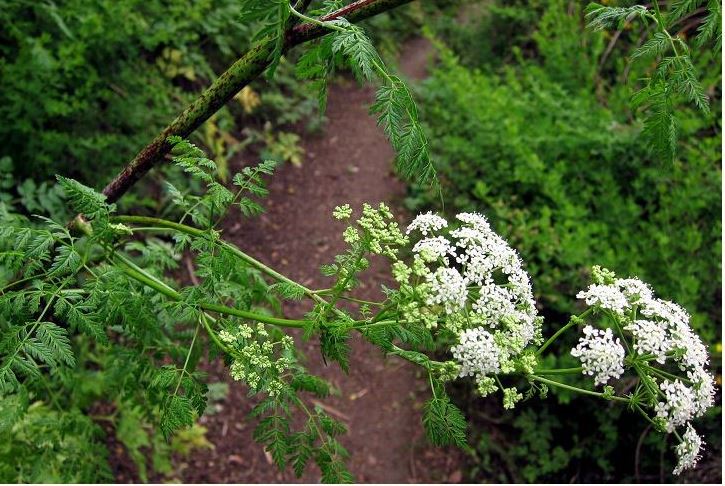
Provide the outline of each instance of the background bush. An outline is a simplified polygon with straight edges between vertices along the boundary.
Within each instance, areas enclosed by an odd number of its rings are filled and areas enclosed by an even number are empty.
[[[0,0],[0,94],[0,157],[10,158],[17,179],[31,177],[38,182],[60,173],[95,186],[102,185],[146,144],[160,128],[167,124],[205,87],[245,51],[256,26],[239,23],[239,2],[232,0],[177,2],[157,0],[101,0],[92,2],[72,0],[59,3],[18,0]],[[239,105],[233,106],[232,119],[228,108],[217,114],[196,136],[217,158],[230,155],[229,147],[234,141],[219,144],[220,132],[229,133],[235,128],[234,120],[258,126],[260,121],[295,123],[312,113],[316,105],[314,101],[295,103],[307,97],[307,90],[288,75],[294,70],[285,64],[271,89],[266,79],[255,82],[253,88],[265,87],[264,110],[255,110],[260,101],[257,92],[248,90],[238,97]]]

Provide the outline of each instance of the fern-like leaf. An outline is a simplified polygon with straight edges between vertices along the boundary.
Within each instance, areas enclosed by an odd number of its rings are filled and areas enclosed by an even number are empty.
[[[61,246],[58,251],[48,272],[48,277],[56,277],[61,275],[72,274],[78,271],[82,265],[82,256],[77,252],[73,246]]]
[[[106,204],[106,196],[86,186],[75,180],[63,177],[59,175],[56,177],[66,196],[70,203],[73,210],[88,216],[93,217],[103,213],[107,213],[114,206]]]
[[[651,39],[635,50],[632,55],[632,60],[641,57],[655,57],[664,54],[671,46],[669,37],[664,32],[656,32]]]
[[[53,360],[71,367],[75,366],[75,359],[68,336],[67,330],[51,322],[39,322],[36,331],[36,336],[46,349],[52,353]]]
[[[587,27],[593,30],[602,30],[610,28],[622,29],[627,21],[638,19],[645,19],[648,13],[646,7],[640,5],[636,5],[628,7],[610,7],[595,3],[590,3],[585,10],[585,16],[588,23]]]
[[[720,0],[709,0],[707,6],[707,15],[704,21],[698,29],[698,34],[695,41],[696,45],[700,47],[713,38],[715,39],[715,50],[719,52],[721,48],[722,40],[722,6]]]
[[[241,13],[240,20],[245,23],[249,23],[253,22],[262,24],[260,29],[253,38],[254,41],[268,37],[274,42],[274,46],[269,58],[270,63],[267,72],[269,77],[272,77],[279,63],[284,45],[284,35],[286,26],[291,13],[289,0],[242,0],[241,5]]]
[[[372,80],[378,70],[382,69],[383,64],[376,50],[362,28],[351,24],[343,20],[335,20],[334,24],[344,27],[344,31],[338,31],[334,33],[331,47],[333,54],[341,54],[347,59],[350,67],[358,80]]]
[[[167,440],[179,429],[193,425],[194,419],[194,408],[192,403],[188,398],[177,395],[172,395],[166,399],[163,407],[159,427]]]
[[[438,446],[455,445],[459,447],[466,447],[466,422],[462,412],[456,406],[452,404],[446,395],[441,397],[433,397],[424,405],[423,423],[427,436],[432,444]]]

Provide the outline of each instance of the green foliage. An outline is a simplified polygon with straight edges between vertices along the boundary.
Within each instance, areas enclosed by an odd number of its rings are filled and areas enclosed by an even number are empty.
[[[643,134],[649,142],[655,155],[662,160],[673,161],[676,155],[677,145],[677,131],[674,102],[676,96],[682,96],[705,114],[709,113],[709,99],[700,83],[690,56],[688,45],[680,38],[669,33],[668,26],[694,10],[699,2],[684,1],[676,3],[665,21],[658,4],[654,4],[654,10],[651,14],[646,7],[638,5],[627,7],[613,7],[591,4],[585,9],[589,29],[600,30],[608,28],[624,29],[626,23],[636,18],[646,22],[652,22],[656,30],[652,38],[636,49],[632,55],[633,60],[639,57],[659,57],[658,64],[653,73],[646,79],[647,83],[633,98],[633,109],[643,108],[645,116]],[[708,24],[712,23],[709,19],[701,26],[703,30],[696,42],[700,45],[712,36]],[[711,10],[717,7],[711,6]]]
[[[425,403],[423,414],[423,424],[425,428],[426,434],[431,443],[438,446],[455,445],[459,447],[466,447],[466,422],[462,413],[450,400],[446,395],[438,397],[435,396]]]
[[[628,7],[614,7],[606,6],[594,3],[590,3],[585,10],[589,28],[596,30],[613,29],[611,28],[622,29],[626,22],[634,20],[646,20],[648,15],[647,8],[641,5],[635,5]]]
[[[343,462],[350,456],[343,446],[334,437],[346,433],[347,429],[343,424],[331,418],[318,407],[312,412],[303,405],[307,418],[303,426],[297,430],[293,430],[290,404],[301,402],[291,394],[284,393],[274,397],[269,397],[254,408],[252,415],[262,417],[254,432],[254,439],[263,444],[279,468],[283,468],[290,463],[297,478],[301,476],[312,458],[320,469],[323,483],[350,483],[355,481]],[[300,382],[298,374],[297,383],[311,383],[306,377]]]
[[[201,195],[185,194],[169,185],[182,222],[187,216],[204,224],[198,229],[171,221],[151,218],[174,235],[173,242],[156,235],[145,238],[125,223],[147,222],[115,216],[115,206],[107,204],[104,196],[74,180],[58,176],[67,205],[88,218],[72,230],[43,216],[35,227],[22,217],[4,212],[0,243],[4,271],[12,280],[0,292],[0,408],[6,412],[2,425],[21,446],[30,426],[28,396],[42,406],[52,406],[53,420],[47,418],[45,435],[55,449],[69,436],[84,441],[84,447],[99,447],[100,434],[89,440],[89,427],[67,433],[64,425],[67,413],[77,415],[94,427],[87,411],[99,406],[115,409],[108,419],[116,425],[117,439],[126,446],[144,481],[152,471],[170,474],[172,453],[208,445],[194,428],[195,420],[208,410],[210,393],[197,367],[206,352],[209,359],[225,354],[232,378],[246,381],[251,394],[266,393],[267,399],[253,413],[261,419],[255,435],[281,468],[290,463],[298,475],[313,458],[327,480],[352,480],[344,465],[347,454],[335,439],[347,429],[318,409],[311,413],[297,393],[310,393],[322,399],[331,393],[328,383],[307,373],[297,360],[292,338],[276,328],[268,330],[262,323],[294,323],[256,312],[259,306],[280,307],[273,295],[297,300],[311,291],[270,270],[222,240],[214,227],[231,205],[237,204],[244,215],[262,209],[253,199],[268,195],[263,178],[272,174],[276,163],[267,161],[232,176],[234,194],[217,180],[217,165],[189,141],[172,138],[174,163],[207,189]],[[199,284],[178,289],[167,273],[175,270],[182,250],[190,250]],[[346,322],[323,347],[330,357],[345,362],[348,351],[345,341],[351,329]],[[87,482],[100,478],[107,468],[85,469],[68,465]],[[51,462],[48,467],[34,466],[50,479],[66,479]],[[307,423],[301,431],[292,431],[295,411],[306,415]],[[23,468],[38,461],[40,452],[27,450]],[[261,272],[277,281],[271,289]],[[26,478],[7,471],[10,480]],[[209,338],[209,347],[202,346],[203,334]],[[233,308],[211,302],[233,302]],[[321,316],[326,329],[334,328]]]
[[[151,134],[169,121],[214,74],[220,68],[232,62],[244,47],[244,39],[249,37],[251,27],[235,21],[239,3],[233,0],[196,2],[192,5],[178,2],[126,0],[104,0],[96,2],[77,0],[47,4],[4,0],[0,9],[0,22],[4,27],[0,33],[0,80],[3,86],[0,96],[0,117],[11,122],[0,126],[0,157],[7,156],[12,159],[18,180],[29,176],[40,182],[56,172],[101,184],[122,164],[128,161],[148,140]]]
[[[241,10],[240,21],[244,24],[250,25],[257,24],[261,24],[261,27],[253,37],[252,40],[257,41],[268,37],[274,41],[274,48],[269,57],[270,63],[268,70],[268,76],[272,78],[279,63],[284,45],[284,34],[290,14],[290,0],[245,0],[241,2]]]
[[[401,176],[409,180],[424,183],[434,183],[436,174],[428,150],[428,142],[418,119],[418,112],[412,95],[403,81],[389,72],[364,30],[341,19],[325,23],[332,31],[300,57],[297,67],[298,76],[304,79],[311,79],[318,91],[319,109],[324,110],[326,103],[326,78],[332,73],[336,63],[343,59],[359,81],[370,81],[377,77],[383,82],[378,90],[375,103],[371,107],[371,113],[378,116],[378,122],[383,128],[397,154],[396,167]]]

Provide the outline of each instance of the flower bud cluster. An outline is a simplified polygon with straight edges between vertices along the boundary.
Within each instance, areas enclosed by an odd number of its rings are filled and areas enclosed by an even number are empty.
[[[228,348],[233,359],[230,369],[230,374],[234,380],[245,382],[253,392],[265,392],[272,396],[278,395],[286,385],[281,377],[294,363],[288,356],[293,356],[294,342],[290,336],[284,336],[278,341],[273,341],[262,323],[258,323],[255,329],[245,324],[219,331],[219,338]]]

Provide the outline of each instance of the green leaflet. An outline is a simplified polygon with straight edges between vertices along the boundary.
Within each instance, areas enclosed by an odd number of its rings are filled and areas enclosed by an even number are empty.
[[[320,111],[324,112],[326,104],[326,80],[333,70],[337,58],[342,58],[360,82],[370,81],[377,78],[382,82],[370,111],[378,117],[378,124],[382,126],[396,153],[396,168],[403,178],[424,183],[436,182],[436,172],[428,151],[428,142],[420,124],[416,104],[408,88],[400,78],[388,72],[387,68],[362,28],[342,20],[328,21],[333,30],[319,42],[305,52],[297,64],[297,75],[302,79],[310,79],[317,86]]]
[[[640,5],[636,5],[629,7],[610,7],[594,3],[590,3],[585,10],[588,27],[593,30],[616,29],[620,29],[624,26],[625,22],[630,21],[635,19],[644,20],[648,13],[646,8]]]
[[[190,399],[186,397],[177,395],[172,395],[167,398],[162,406],[162,413],[159,425],[163,434],[168,440],[174,432],[184,427],[188,427],[192,425],[195,418],[193,405]]]
[[[272,78],[279,63],[284,45],[284,35],[288,20],[291,14],[289,6],[289,0],[242,0],[241,5],[241,12],[239,20],[244,23],[261,23],[261,27],[253,37],[253,41],[258,41],[267,37],[275,44],[269,58],[270,63],[267,72],[268,77]]]
[[[434,397],[427,401],[424,407],[423,423],[428,438],[432,444],[439,446],[454,445],[460,447],[466,447],[466,423],[465,418],[462,413],[456,406],[452,404],[447,396],[444,395],[440,397]]]

